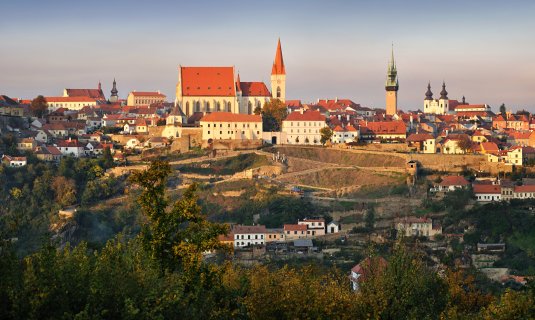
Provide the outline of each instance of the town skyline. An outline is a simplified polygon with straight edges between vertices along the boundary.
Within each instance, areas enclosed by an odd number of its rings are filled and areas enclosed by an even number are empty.
[[[161,19],[155,19],[157,13],[147,12],[142,28],[129,21],[124,24],[111,13],[119,9],[124,3],[111,4],[108,10],[94,16],[94,24],[66,16],[75,13],[92,14],[99,10],[82,3],[75,8],[62,6],[61,2],[47,5],[37,3],[7,4],[9,11],[25,9],[29,19],[28,25],[10,25],[12,15],[0,24],[6,40],[2,46],[7,53],[0,63],[4,76],[0,82],[3,92],[15,97],[30,99],[39,94],[50,96],[60,95],[64,87],[96,87],[99,80],[107,97],[115,77],[120,97],[124,99],[129,91],[161,90],[173,102],[178,66],[234,66],[243,81],[262,81],[267,84],[277,39],[281,38],[288,73],[287,98],[308,102],[328,98],[347,98],[368,107],[384,108],[384,87],[391,45],[393,41],[400,82],[399,108],[403,110],[422,109],[427,83],[431,82],[433,93],[437,94],[445,80],[451,99],[459,99],[463,96],[471,103],[488,103],[495,111],[502,102],[513,110],[532,109],[534,95],[531,85],[535,79],[531,71],[535,69],[535,46],[525,39],[525,32],[535,24],[528,17],[535,5],[525,1],[517,1],[513,8],[491,0],[486,7],[455,1],[447,5],[446,25],[417,23],[427,16],[426,9],[435,10],[439,5],[428,5],[420,1],[411,1],[403,8],[390,1],[373,4],[337,3],[333,6],[311,1],[305,9],[294,3],[288,5],[276,1],[264,9],[263,16],[250,16],[247,8],[240,12],[244,19],[217,24],[213,20],[244,3],[232,0],[227,6],[208,1],[197,4],[182,3],[182,10],[190,10],[191,14],[175,19],[166,19],[177,4],[159,3],[158,9]],[[44,19],[38,28],[32,17],[46,7],[45,11],[58,10],[60,19]],[[55,45],[36,54],[31,50],[50,41]],[[141,6],[125,9],[127,14],[141,14],[146,8]],[[392,11],[383,12],[381,7],[389,5]],[[141,40],[138,46],[129,46],[137,40]],[[203,16],[209,23],[198,23]],[[471,26],[463,24],[469,17]]]

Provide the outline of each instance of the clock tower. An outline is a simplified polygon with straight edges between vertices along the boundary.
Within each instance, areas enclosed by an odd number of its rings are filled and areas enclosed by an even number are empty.
[[[273,99],[279,99],[283,102],[285,102],[285,84],[286,76],[284,63],[282,53],[280,38],[278,41],[277,49],[274,62],[272,67],[271,78],[271,93]]]

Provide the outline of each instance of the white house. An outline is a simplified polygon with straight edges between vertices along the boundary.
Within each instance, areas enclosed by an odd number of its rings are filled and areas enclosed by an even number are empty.
[[[474,194],[478,202],[486,202],[501,201],[501,186],[498,184],[472,184]]]
[[[398,236],[402,235],[408,237],[413,236],[417,236],[434,237],[434,236],[442,233],[442,227],[438,225],[433,225],[432,219],[423,217],[424,218],[416,217],[406,217],[402,218],[396,219],[395,224],[395,228],[398,232]]]
[[[237,248],[244,247],[252,245],[265,245],[265,235],[267,232],[265,226],[261,225],[250,226],[238,225],[234,225],[232,229],[232,234],[234,234],[234,247]]]
[[[331,138],[331,142],[334,144],[341,143],[355,142],[356,139],[358,139],[358,130],[353,127],[352,125],[349,125],[344,128],[340,126],[336,126],[333,130],[333,134]]]
[[[325,219],[323,218],[316,218],[312,219],[306,218],[302,220],[298,220],[298,225],[306,225],[307,227],[307,235],[312,237],[317,236],[325,235]]]
[[[303,111],[302,109],[298,112],[291,112],[282,123],[282,132],[286,133],[286,140],[282,143],[291,144],[301,144],[320,145],[321,135],[320,130],[326,126],[326,118],[317,111]]]
[[[465,189],[468,187],[469,183],[464,177],[460,176],[444,176],[441,182],[437,184],[435,184],[434,189],[431,191],[442,191],[444,192],[453,191],[457,189]]]
[[[340,223],[335,221],[331,221],[327,226],[326,229],[327,233],[338,233],[341,231],[341,227]]]
[[[13,167],[19,167],[26,166],[27,162],[27,158],[25,157],[17,157],[5,155],[3,155],[2,158],[2,164],[3,162],[6,166]]]
[[[72,140],[70,137],[69,140],[64,140],[58,141],[58,142],[56,146],[60,152],[64,155],[69,155],[77,158],[85,155],[85,147],[82,143],[77,140]]]

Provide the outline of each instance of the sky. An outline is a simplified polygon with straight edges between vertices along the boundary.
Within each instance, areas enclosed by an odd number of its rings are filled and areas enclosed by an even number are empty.
[[[100,80],[107,96],[115,77],[121,99],[131,91],[163,91],[170,101],[174,101],[178,66],[235,66],[243,81],[263,81],[268,85],[277,42],[280,36],[287,75],[286,99],[300,99],[307,102],[328,98],[348,98],[367,107],[384,107],[386,70],[393,42],[399,78],[398,106],[405,110],[422,109],[427,83],[431,82],[432,90],[438,99],[442,81],[446,82],[449,99],[460,99],[464,95],[469,103],[487,103],[495,109],[502,103],[512,110],[525,109],[535,112],[535,0],[414,1],[408,0],[374,1],[302,0],[270,1],[206,0],[184,1],[131,1],[0,0],[3,13],[0,22],[0,93],[19,98],[32,98],[40,94],[47,96],[61,96],[64,88],[95,88]]]

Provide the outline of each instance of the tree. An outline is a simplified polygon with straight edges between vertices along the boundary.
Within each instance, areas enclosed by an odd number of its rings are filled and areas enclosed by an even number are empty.
[[[74,204],[76,201],[76,187],[74,179],[69,179],[62,176],[59,176],[54,178],[52,182],[52,188],[55,193],[56,202],[63,206],[68,206]]]
[[[147,216],[149,223],[143,227],[142,238],[145,246],[155,260],[159,261],[164,270],[182,270],[195,269],[201,265],[203,252],[227,248],[218,241],[217,236],[228,233],[227,226],[219,224],[208,222],[202,214],[196,193],[196,184],[190,185],[179,200],[170,205],[165,193],[166,182],[171,170],[169,163],[164,161],[154,161],[147,170],[135,172],[130,180],[141,187],[142,191],[138,199],[142,212]]]
[[[375,211],[374,207],[370,207],[367,212],[365,218],[365,226],[369,231],[373,230],[375,225]]]
[[[112,168],[114,164],[114,162],[113,157],[111,153],[110,147],[106,146],[106,147],[103,152],[103,159],[104,163],[103,164],[105,169]]]
[[[262,109],[258,104],[254,110],[254,114],[257,115],[261,115],[262,111]]]
[[[47,110],[47,102],[45,98],[41,95],[38,96],[32,100],[30,107],[30,109],[33,115],[39,118],[43,117]]]
[[[458,140],[457,145],[464,153],[467,153],[472,147],[472,142],[469,136],[467,135],[461,135]]]
[[[499,108],[499,111],[501,115],[505,117],[506,115],[506,107],[504,103],[502,103]]]
[[[287,116],[287,109],[285,104],[281,100],[277,99],[273,99],[268,102],[264,104],[261,114],[262,114],[263,126],[263,131],[281,131],[282,122]]]
[[[327,126],[320,129],[321,138],[320,141],[322,145],[325,145],[326,142],[330,140],[333,134],[333,131]]]

